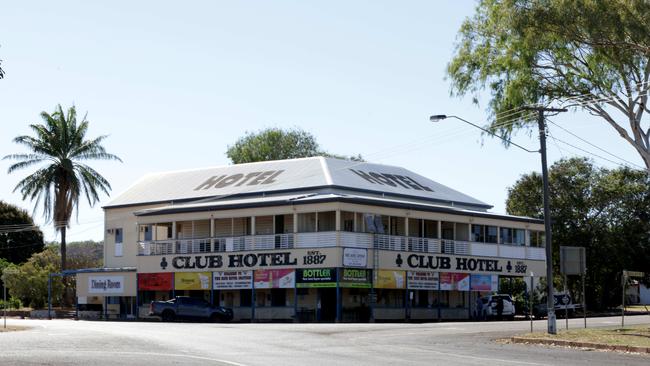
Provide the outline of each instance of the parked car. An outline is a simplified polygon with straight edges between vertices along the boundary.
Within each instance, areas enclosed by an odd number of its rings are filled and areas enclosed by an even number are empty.
[[[566,293],[555,293],[554,296],[554,306],[557,317],[564,316],[566,308],[570,317],[574,315],[576,310],[577,309],[583,307],[579,304],[574,304],[570,295]],[[533,316],[538,319],[545,317],[548,315],[546,296],[544,296],[540,301],[540,303],[533,305]]]
[[[501,313],[501,317],[511,320],[513,320],[515,315],[515,306],[512,297],[508,294],[496,294],[485,296],[480,298],[481,305],[475,311],[475,317],[478,319],[493,319],[498,318],[498,307],[500,301],[503,305],[503,308]]]
[[[213,306],[203,299],[182,296],[178,296],[173,299],[166,301],[155,301],[151,302],[149,315],[154,316],[159,316],[164,321],[172,321],[176,319],[209,320],[215,322],[224,322],[232,320],[233,316],[232,309],[219,306]]]

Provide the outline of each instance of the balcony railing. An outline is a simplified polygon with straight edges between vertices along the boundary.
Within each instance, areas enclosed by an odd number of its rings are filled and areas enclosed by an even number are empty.
[[[325,232],[294,233],[247,236],[192,239],[172,239],[156,241],[143,241],[138,243],[138,254],[146,256],[153,255],[160,255],[265,250],[303,248],[346,247],[415,252],[439,254],[480,256],[538,260],[545,260],[545,248],[498,244],[473,242],[432,238],[409,237],[380,234],[329,231]]]

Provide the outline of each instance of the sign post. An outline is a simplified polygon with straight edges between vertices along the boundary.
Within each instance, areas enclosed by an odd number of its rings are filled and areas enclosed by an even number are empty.
[[[621,328],[625,327],[624,326],[625,304],[625,293],[627,281],[629,277],[642,277],[646,276],[644,272],[623,270],[622,273],[622,309]]]
[[[534,292],[534,274],[531,270],[530,276],[531,286],[530,284],[529,303],[529,310],[530,324],[530,328],[531,334],[533,331],[533,308],[534,304],[533,300]]]
[[[585,288],[586,266],[586,251],[584,247],[578,247],[560,246],[560,268],[561,272],[564,276],[564,292],[563,301],[565,308],[565,317],[566,329],[568,329],[568,310],[567,275],[580,275],[582,279],[582,306],[584,321],[584,327],[587,328],[586,313],[586,299]]]

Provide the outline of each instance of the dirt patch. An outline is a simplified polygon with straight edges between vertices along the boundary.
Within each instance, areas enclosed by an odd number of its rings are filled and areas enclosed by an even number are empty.
[[[30,327],[23,326],[19,326],[9,325],[5,328],[0,323],[0,333],[7,332],[18,331],[30,329]]]
[[[557,335],[552,335],[545,333],[529,333],[514,337],[510,341],[515,343],[538,344],[580,348],[606,350],[650,354],[650,326],[646,325],[622,328],[610,327],[611,328],[580,329],[559,331]]]

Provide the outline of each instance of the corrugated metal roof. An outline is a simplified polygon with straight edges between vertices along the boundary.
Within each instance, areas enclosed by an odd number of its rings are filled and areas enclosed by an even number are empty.
[[[154,203],[175,202],[184,202],[196,200],[209,200],[263,194],[276,194],[282,192],[305,192],[310,189],[332,187],[359,192],[369,192],[392,196],[411,197],[446,204],[462,204],[484,209],[492,207],[488,204],[415,173],[400,167],[330,158],[314,157],[309,158],[263,162],[190,170],[158,173],[146,175],[105,207],[110,207]]]
[[[514,216],[469,209],[461,207],[453,207],[426,202],[422,200],[416,200],[382,197],[374,197],[367,195],[332,193],[316,193],[311,194],[279,195],[275,196],[225,199],[209,202],[191,203],[172,205],[137,211],[133,213],[137,216],[160,215],[184,212],[215,211],[251,207],[295,205],[336,201],[343,202],[367,204],[390,207],[395,207],[432,212],[442,212],[459,215],[511,220],[543,224],[543,220],[521,216]]]

